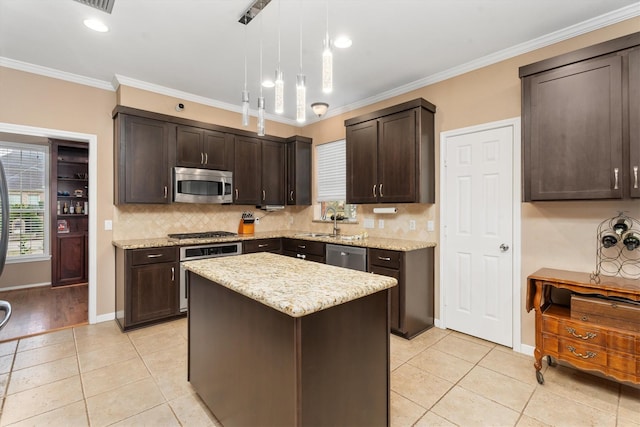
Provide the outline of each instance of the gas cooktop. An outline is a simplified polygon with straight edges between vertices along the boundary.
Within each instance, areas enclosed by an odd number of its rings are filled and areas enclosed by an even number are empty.
[[[173,240],[195,239],[202,238],[216,238],[221,237],[236,236],[237,234],[232,232],[222,231],[207,231],[205,232],[181,233],[168,234],[168,237]]]

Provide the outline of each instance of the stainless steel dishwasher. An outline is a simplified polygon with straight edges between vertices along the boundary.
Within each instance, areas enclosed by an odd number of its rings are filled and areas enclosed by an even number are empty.
[[[326,264],[362,271],[367,271],[367,252],[366,248],[355,247],[342,245],[326,244]]]

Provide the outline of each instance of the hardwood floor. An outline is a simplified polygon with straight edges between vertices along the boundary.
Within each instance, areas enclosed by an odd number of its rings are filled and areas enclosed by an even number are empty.
[[[57,287],[45,286],[26,289],[0,292],[0,300],[9,301],[12,307],[12,315],[8,323],[0,332],[0,342],[7,341],[88,323],[88,283]]]

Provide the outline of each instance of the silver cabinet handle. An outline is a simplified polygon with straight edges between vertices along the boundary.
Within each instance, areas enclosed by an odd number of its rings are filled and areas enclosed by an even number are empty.
[[[298,254],[295,256],[302,259],[306,259],[306,255],[302,254]]]
[[[614,189],[619,189],[618,180],[619,182],[619,168],[614,168]]]
[[[634,178],[634,184],[633,188],[636,189],[638,188],[638,166],[634,166],[633,168]]]
[[[168,195],[168,187],[166,186],[164,186],[164,198],[166,199]]]
[[[269,244],[258,244],[258,248],[261,248],[269,246]]]
[[[348,256],[349,254],[345,252],[340,252],[340,255],[343,256]]]
[[[205,164],[204,158],[204,154],[205,153],[201,152],[201,164]]]
[[[382,257],[378,256],[378,259],[384,261],[391,261],[391,258],[389,257]]]
[[[208,164],[208,153],[205,153],[204,162],[205,165]]]
[[[298,248],[305,249],[306,249],[306,245],[298,245]]]
[[[262,200],[264,201],[266,198],[266,194],[265,190],[262,190]]]
[[[379,186],[379,189],[380,197],[384,197],[383,194],[383,185],[382,182]]]
[[[147,258],[158,258],[164,256],[161,254],[151,254],[147,255]]]
[[[372,190],[373,194],[373,197],[377,197],[376,190],[377,185],[374,185]]]
[[[173,267],[171,267],[171,280],[172,282],[175,281],[175,268]]]
[[[235,196],[236,200],[237,200],[239,196],[238,197],[239,193],[237,187],[235,190]]]
[[[294,199],[294,192],[295,191],[291,190],[290,195],[290,200],[293,201]]]

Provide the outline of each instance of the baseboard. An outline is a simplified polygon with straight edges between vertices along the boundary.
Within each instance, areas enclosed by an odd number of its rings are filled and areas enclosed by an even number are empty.
[[[110,313],[99,315],[96,317],[96,322],[94,323],[100,323],[108,321],[115,320],[115,312],[111,312],[113,313]]]
[[[533,346],[528,345],[524,344],[521,344],[520,347],[520,353],[530,356],[533,356],[534,354],[535,347]]]

